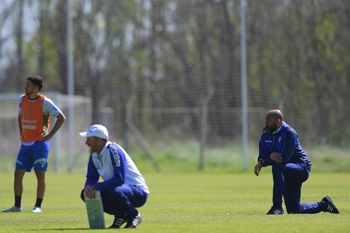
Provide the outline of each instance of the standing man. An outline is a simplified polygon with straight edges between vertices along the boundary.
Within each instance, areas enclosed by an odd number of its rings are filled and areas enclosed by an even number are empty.
[[[81,193],[82,200],[85,201],[85,197],[94,197],[96,190],[101,192],[101,196],[104,212],[115,216],[114,222],[109,228],[119,228],[126,222],[125,228],[134,228],[141,223],[142,218],[140,214],[135,208],[140,207],[145,204],[149,194],[149,190],[142,175],[126,151],[119,145],[109,141],[109,135],[107,129],[102,125],[94,124],[85,132],[81,132],[80,135],[86,138],[86,144],[90,149],[90,154],[85,185]],[[97,182],[101,176],[104,182]]]
[[[277,109],[273,109],[268,112],[265,119],[265,127],[261,136],[259,144],[259,151],[258,162],[255,167],[254,171],[257,177],[262,167],[272,165],[273,183],[273,205],[267,213],[269,215],[276,215],[284,213],[282,206],[282,198],[283,196],[288,214],[311,214],[323,211],[338,214],[339,212],[329,196],[325,196],[321,201],[313,203],[300,203],[301,191],[302,183],[308,179],[311,169],[311,162],[299,143],[298,136],[295,130],[283,121],[283,115],[281,111]]]
[[[37,198],[32,213],[40,213],[45,190],[45,173],[47,170],[48,155],[50,146],[48,140],[52,138],[62,125],[65,119],[65,117],[61,110],[48,98],[39,93],[43,86],[42,76],[34,75],[26,77],[25,94],[20,97],[18,121],[21,142],[21,146],[17,156],[16,167],[14,175],[14,183],[15,205],[8,209],[2,211],[5,212],[22,212],[21,203],[21,199],[23,191],[23,178],[26,171],[30,172],[33,167],[37,178]],[[50,125],[50,116],[56,117],[57,119],[55,124],[49,133]]]

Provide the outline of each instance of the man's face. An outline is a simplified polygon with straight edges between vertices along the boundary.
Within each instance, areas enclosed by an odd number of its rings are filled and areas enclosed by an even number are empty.
[[[32,84],[33,83],[29,80],[27,80],[25,87],[25,93],[26,95],[30,95],[36,92],[38,92],[38,88]]]
[[[265,119],[265,124],[268,129],[272,132],[274,132],[279,129],[280,123],[280,119],[279,119],[276,117],[272,115],[268,114]]]
[[[85,142],[88,147],[89,145],[90,151],[91,153],[96,152],[101,152],[99,151],[100,149],[100,139],[97,137],[93,137],[95,136],[86,138],[86,142]]]

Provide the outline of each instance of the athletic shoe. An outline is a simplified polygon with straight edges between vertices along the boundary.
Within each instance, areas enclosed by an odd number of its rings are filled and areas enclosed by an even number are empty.
[[[322,211],[327,212],[329,212],[335,214],[339,214],[339,211],[334,204],[332,200],[329,196],[326,196],[320,201],[325,204],[325,209]]]
[[[43,210],[39,207],[35,206],[32,210],[32,213],[41,213],[42,211]]]
[[[126,220],[123,218],[119,217],[115,217],[113,224],[108,228],[120,228],[125,222],[126,224]]]
[[[124,227],[127,228],[135,228],[141,223],[142,219],[141,215],[139,213],[138,215],[128,221],[126,226]]]
[[[284,211],[282,207],[281,208],[277,208],[273,206],[271,208],[267,213],[267,215],[281,215],[285,212]]]
[[[15,206],[12,207],[8,209],[3,210],[2,212],[8,212],[6,213],[15,212],[23,212],[23,209],[19,207]]]

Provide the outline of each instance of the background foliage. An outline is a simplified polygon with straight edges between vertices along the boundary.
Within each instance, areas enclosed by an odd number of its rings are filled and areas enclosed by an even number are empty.
[[[220,147],[228,142],[240,142],[241,136],[240,41],[239,0],[123,0],[119,1],[73,0],[74,38],[74,73],[76,94],[91,98],[91,117],[83,116],[87,124],[104,121],[104,108],[112,109],[112,133],[127,144],[127,104],[133,101],[132,121],[152,146],[160,139],[158,135],[172,135],[172,141],[181,141],[189,137],[198,139],[203,126],[201,120],[203,103],[207,103],[207,146]],[[339,148],[346,146],[350,136],[350,126],[346,124],[349,113],[348,105],[350,81],[350,59],[348,55],[350,46],[350,2],[345,0],[247,0],[248,85],[249,123],[250,141],[256,142],[264,123],[264,114],[269,108],[279,107],[284,111],[286,119],[299,133],[303,144],[310,145],[330,144]],[[2,3],[0,10],[0,92],[22,92],[26,74],[39,73],[45,78],[45,91],[55,91],[67,94],[67,56],[66,49],[67,1],[53,0],[9,0]]]

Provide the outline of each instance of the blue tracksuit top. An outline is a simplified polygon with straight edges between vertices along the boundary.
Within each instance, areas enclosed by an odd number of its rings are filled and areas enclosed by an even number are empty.
[[[272,165],[274,162],[270,159],[269,155],[273,152],[279,153],[283,158],[283,164],[292,163],[296,163],[303,164],[311,168],[311,162],[299,142],[298,136],[295,130],[283,121],[282,126],[276,131],[272,133],[265,127],[263,131],[260,139],[259,146],[259,152],[258,161],[261,161],[262,165],[265,166]]]

